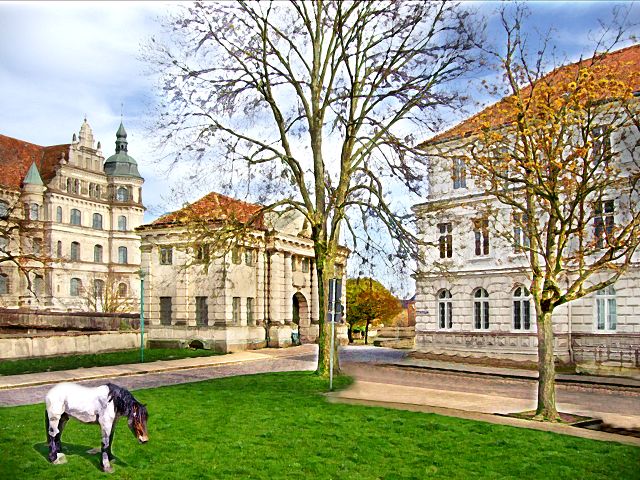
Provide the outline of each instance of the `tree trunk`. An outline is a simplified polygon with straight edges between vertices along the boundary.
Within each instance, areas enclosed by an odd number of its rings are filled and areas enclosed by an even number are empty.
[[[348,332],[347,330],[348,336],[348,340],[349,344],[352,344],[353,342],[353,335],[352,326],[350,325],[348,325]]]
[[[368,332],[370,323],[367,319],[365,327],[365,345],[368,345]]]
[[[536,414],[534,418],[538,420],[555,421],[559,421],[559,417],[556,407],[555,381],[554,335],[552,325],[552,316],[551,312],[544,312],[537,320],[538,352],[538,370],[539,371],[537,405]]]
[[[316,372],[317,374],[325,377],[329,377],[331,346],[331,325],[327,320],[326,312],[328,312],[328,298],[327,291],[329,278],[325,278],[327,275],[326,265],[327,259],[327,255],[317,240],[315,249],[316,253],[316,267],[318,282],[319,323],[318,352],[318,364]],[[334,338],[334,349],[333,356],[334,374],[340,374],[340,368],[338,354],[338,345],[337,338]],[[337,331],[334,328],[334,337]],[[330,268],[331,272],[334,269]]]

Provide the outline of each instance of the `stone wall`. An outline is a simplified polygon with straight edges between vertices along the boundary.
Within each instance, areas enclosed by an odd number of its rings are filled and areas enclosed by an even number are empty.
[[[123,329],[139,329],[139,314],[123,313],[76,312],[70,313],[20,309],[6,309],[0,308],[0,333],[30,333],[34,331],[48,330],[65,331],[70,330],[93,331],[117,331]]]
[[[71,332],[67,333],[45,333],[10,335],[0,335],[0,360],[80,354],[92,354],[111,351],[132,349],[140,347],[140,335],[136,332],[96,332],[91,333]]]

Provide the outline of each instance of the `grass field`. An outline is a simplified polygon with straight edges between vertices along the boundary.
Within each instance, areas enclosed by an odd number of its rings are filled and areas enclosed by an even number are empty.
[[[0,360],[0,375],[12,375],[83,368],[138,363],[140,359],[140,349],[96,354],[23,359],[17,360]],[[217,355],[218,354],[210,350],[174,349],[144,349],[144,363],[162,360],[171,360],[183,358]]]
[[[421,413],[360,406],[327,403],[319,393],[326,391],[327,383],[311,373],[285,373],[236,377],[137,391],[134,396],[148,405],[150,443],[139,446],[122,419],[118,425],[113,448],[115,456],[113,479],[418,479],[534,478],[539,479],[640,479],[640,448]],[[99,445],[99,428],[70,420],[63,437],[63,447],[68,459],[68,464],[56,466],[47,463],[42,405],[0,408],[0,479],[79,479],[108,478],[98,467],[100,459],[85,452]],[[348,380],[341,376],[336,383],[344,385]]]

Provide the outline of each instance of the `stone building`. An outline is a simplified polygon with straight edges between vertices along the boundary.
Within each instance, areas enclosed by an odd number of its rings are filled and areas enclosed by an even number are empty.
[[[465,145],[473,145],[476,116],[424,143],[424,148],[432,163],[428,195],[425,202],[414,206],[420,237],[432,246],[424,248],[416,276],[416,349],[420,352],[468,357],[487,357],[535,361],[537,357],[536,317],[529,291],[528,261],[524,246],[529,242],[524,231],[514,225],[512,209],[483,194],[463,159],[439,157],[438,153],[445,149],[450,152]],[[555,352],[558,359],[601,368],[640,367],[640,257],[636,251],[631,268],[612,286],[557,308],[554,313]],[[606,60],[622,75],[640,71],[640,45],[610,53]],[[638,165],[640,154],[637,148],[628,149],[623,145],[639,132],[630,125],[628,131],[611,133],[609,138],[613,151],[619,152],[619,162],[628,165]],[[619,215],[625,215],[612,196],[611,208],[596,214],[588,228],[589,234],[597,234],[598,225],[614,225]],[[499,118],[499,103],[486,109]],[[494,213],[488,217],[484,216],[488,208]]]
[[[319,303],[313,245],[304,218],[298,214],[260,214],[261,207],[215,193],[210,193],[194,203],[136,229],[142,240],[142,270],[147,272],[144,294],[145,316],[149,324],[149,339],[159,341],[199,342],[211,348],[225,352],[257,348],[266,346],[281,347],[291,345],[292,341],[314,342],[318,335]],[[341,249],[339,262],[341,271],[346,272],[347,249]],[[346,327],[342,326],[339,331],[346,338]],[[236,232],[229,225],[240,227]]]
[[[23,307],[64,311],[103,310],[107,293],[114,291],[121,304],[136,309],[139,289],[140,240],[134,229],[142,223],[144,208],[142,204],[142,180],[135,160],[128,155],[127,135],[122,123],[117,131],[115,154],[105,160],[99,143],[95,144],[91,128],[85,118],[78,135],[74,134],[71,143],[44,147],[0,134],[0,307]],[[29,272],[27,277],[16,266],[21,264]]]

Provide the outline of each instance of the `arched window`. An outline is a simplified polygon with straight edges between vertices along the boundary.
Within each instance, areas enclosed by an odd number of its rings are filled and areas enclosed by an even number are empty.
[[[35,204],[30,204],[29,211],[29,219],[32,220],[38,220],[39,218],[39,213],[40,207],[39,205],[34,203]]]
[[[126,231],[127,229],[127,220],[126,216],[119,216],[118,219],[118,230],[121,231]]]
[[[514,290],[513,297],[513,328],[516,330],[530,330],[531,326],[531,310],[530,293],[526,287],[519,286]]]
[[[94,294],[96,299],[102,299],[104,294],[104,291],[105,283],[103,280],[97,279],[95,280],[94,281]]]
[[[489,303],[488,298],[489,296],[486,290],[482,288],[478,288],[474,293],[474,329],[489,329]]]
[[[442,329],[452,329],[452,295],[450,291],[445,289],[441,291],[438,295],[438,306],[439,328]]]
[[[118,263],[123,264],[127,264],[128,262],[127,253],[127,248],[123,246],[122,246],[118,248]]]
[[[5,274],[0,274],[0,294],[8,294],[9,292],[9,279],[7,275]]]
[[[94,248],[94,262],[97,263],[102,263],[103,261],[103,247],[100,245],[95,245]]]
[[[70,213],[70,223],[73,225],[81,225],[81,214],[80,210],[76,209],[72,209]]]
[[[70,282],[70,295],[73,296],[79,296],[81,292],[82,288],[82,283],[80,279],[78,278],[72,278]]]
[[[616,330],[617,324],[617,315],[616,292],[614,286],[611,285],[596,292],[596,314],[597,330],[604,331],[608,330],[611,331]]]
[[[63,214],[61,205],[56,208],[56,220],[58,223],[62,223],[63,219]]]
[[[62,253],[62,241],[57,241],[56,252],[56,256],[59,258],[61,258],[63,254]]]
[[[80,259],[80,244],[77,242],[72,242],[71,244],[70,255],[70,259],[73,261],[79,261]]]
[[[103,227],[103,220],[102,215],[98,213],[94,213],[93,216],[93,220],[92,225],[94,229],[102,229]]]
[[[124,202],[129,200],[129,192],[127,188],[123,186],[122,186],[117,189],[116,194],[116,200]]]
[[[118,296],[121,297],[126,297],[128,293],[128,289],[127,284],[123,283],[120,283],[118,286]]]
[[[44,278],[39,275],[34,276],[33,287],[34,292],[36,295],[40,295],[44,293]]]

